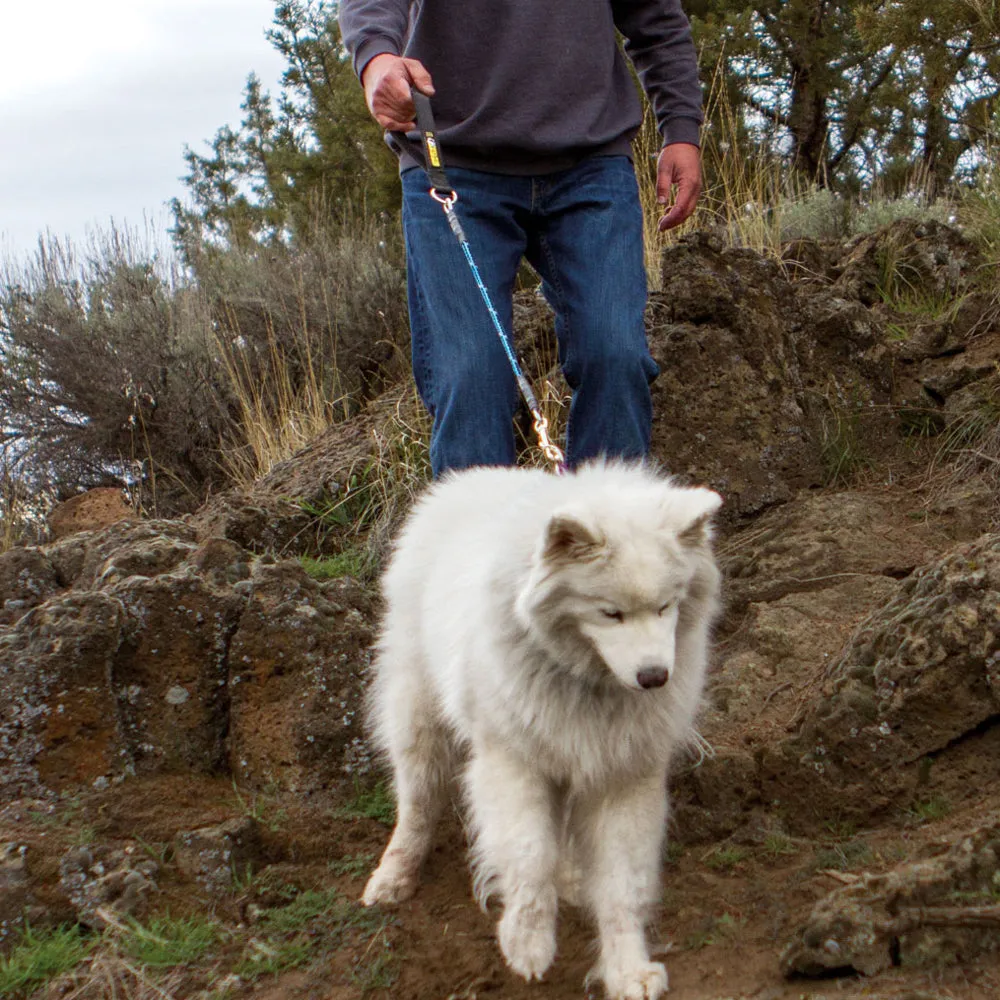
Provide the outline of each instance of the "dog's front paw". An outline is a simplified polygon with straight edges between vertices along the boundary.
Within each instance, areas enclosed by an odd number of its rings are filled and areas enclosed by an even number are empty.
[[[522,905],[507,906],[498,927],[498,941],[507,965],[526,980],[540,979],[552,963],[556,948],[555,917],[556,913],[555,892],[551,901],[541,900]]]
[[[403,902],[412,897],[417,887],[417,875],[388,860],[383,862],[369,878],[362,896],[362,905],[369,906],[378,904],[390,906]]]
[[[667,971],[662,963],[646,962],[636,967],[606,972],[603,978],[608,1000],[658,1000],[667,991],[668,983]]]

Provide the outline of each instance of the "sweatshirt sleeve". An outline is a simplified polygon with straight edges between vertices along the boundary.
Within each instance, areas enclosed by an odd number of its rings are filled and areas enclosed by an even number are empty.
[[[700,124],[703,120],[701,87],[698,73],[697,56],[688,19],[681,8],[680,0],[611,0],[615,23],[625,38],[625,50],[635,67],[654,112],[658,128],[665,144],[681,142],[699,145]]]
[[[409,25],[410,0],[340,0],[338,19],[343,42],[351,56],[354,69],[359,78],[368,62],[377,55],[385,53],[396,55],[402,54]]]

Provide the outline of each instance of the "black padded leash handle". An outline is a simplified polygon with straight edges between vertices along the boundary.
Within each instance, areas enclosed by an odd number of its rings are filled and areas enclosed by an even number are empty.
[[[444,168],[442,152],[436,136],[436,130],[429,96],[414,89],[411,94],[416,110],[417,126],[420,133],[424,152],[425,168],[433,189],[443,195],[453,193],[453,189],[449,183]]]

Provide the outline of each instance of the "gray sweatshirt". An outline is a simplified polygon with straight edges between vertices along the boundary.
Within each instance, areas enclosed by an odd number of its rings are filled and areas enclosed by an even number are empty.
[[[689,23],[678,0],[340,0],[339,24],[358,76],[373,57],[384,52],[418,59],[430,71],[435,87],[433,107],[445,164],[522,175],[563,170],[592,155],[630,154],[630,143],[641,122],[641,108],[632,76],[617,41],[616,28],[625,38],[624,46],[650,99],[664,143],[698,143],[702,115],[697,63]],[[401,158],[401,170],[421,162],[417,132],[405,137],[395,133],[388,139]]]

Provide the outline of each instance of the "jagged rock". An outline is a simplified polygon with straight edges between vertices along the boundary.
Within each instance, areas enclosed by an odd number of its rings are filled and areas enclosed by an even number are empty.
[[[907,511],[876,494],[849,491],[804,495],[760,517],[752,530],[720,543],[727,611],[710,682],[710,695],[700,723],[702,733],[717,752],[693,769],[681,770],[672,784],[679,837],[687,841],[734,835],[754,810],[770,808],[788,816],[788,826],[804,833],[827,818],[838,797],[817,794],[809,774],[797,783],[780,783],[771,771],[795,775],[800,765],[785,762],[782,749],[790,740],[789,729],[804,708],[828,699],[819,682],[842,653],[845,642],[875,609],[887,605],[905,584],[908,575],[954,545],[954,534],[964,526],[946,521],[932,528],[919,504]]]
[[[727,551],[724,546],[721,559],[726,575],[726,601],[731,612],[739,612],[750,602],[773,602],[788,594],[827,589],[846,577],[869,574],[900,579],[925,562],[940,548],[943,540],[918,522],[901,521],[897,507],[869,494],[849,491],[808,496],[795,504],[768,513],[758,519],[746,542]]]
[[[0,626],[15,621],[31,608],[36,606],[60,588],[60,580],[56,569],[47,554],[37,547],[19,547],[0,554]]]
[[[868,618],[829,669],[795,736],[764,757],[763,786],[767,799],[801,795],[808,784],[811,798],[827,797],[848,814],[870,816],[915,790],[916,764],[928,755],[939,753],[1000,715],[1000,535],[992,534],[957,548],[923,568],[902,583],[895,597]]]
[[[330,787],[367,763],[357,715],[371,632],[371,601],[356,584],[316,584],[296,562],[260,561],[229,539],[207,538],[199,544],[194,527],[182,522],[149,521],[136,525],[117,525],[56,544],[63,573],[48,572],[46,588],[68,578],[72,586],[28,610],[0,640],[0,795],[39,795],[135,773],[234,771],[254,781],[286,780],[301,788]],[[0,564],[51,568],[45,546]]]
[[[31,892],[27,866],[25,857],[27,850],[25,845],[14,843],[0,844],[0,945],[1,947],[12,931],[23,925],[25,920],[44,913]]]
[[[962,291],[972,285],[983,260],[971,241],[954,228],[933,220],[902,219],[878,230],[858,237],[849,245],[840,262],[836,286],[842,293],[867,305],[876,304],[893,291],[893,282],[911,289],[919,288],[923,294],[942,296]]]
[[[315,528],[314,519],[296,502],[287,496],[270,496],[262,489],[255,497],[231,493],[212,501],[192,518],[191,523],[201,537],[221,536],[251,553],[279,553],[305,549]]]
[[[104,845],[87,845],[71,848],[60,861],[60,888],[73,906],[79,922],[96,930],[103,930],[109,923],[109,916],[140,916],[150,893],[156,889],[155,879],[158,869],[156,862],[137,853],[132,845],[121,848],[114,848]]]
[[[1000,884],[1000,823],[994,821],[959,839],[945,855],[926,861],[904,864],[883,875],[865,875],[854,884],[838,889],[816,904],[803,926],[797,929],[780,958],[785,975],[827,976],[832,972],[852,972],[872,976],[895,964],[940,966],[968,962],[983,953],[997,951],[1000,909],[995,903]]]
[[[77,783],[89,783],[97,776],[117,771],[122,765],[123,746],[111,678],[125,614],[120,602],[104,593],[92,591],[62,594],[27,612],[11,629],[0,635],[0,797],[39,795]]]
[[[295,563],[258,566],[248,607],[230,646],[230,757],[234,772],[260,786],[271,783],[301,791],[337,786],[368,770],[371,761],[362,730],[361,706],[374,620],[372,601],[351,579],[318,585]]]
[[[263,866],[263,850],[259,825],[251,816],[231,820],[219,825],[178,833],[173,842],[175,863],[182,872],[212,893],[225,892],[231,889],[235,880],[245,878]]]
[[[195,530],[182,521],[148,520],[137,525],[123,524],[115,525],[86,538],[84,555],[77,573],[69,582],[76,588],[92,587],[105,588],[113,586],[118,582],[132,576],[153,577],[169,572],[185,560],[196,549],[197,541]]]
[[[665,251],[662,260],[663,292],[651,295],[647,327],[651,349],[662,371],[652,388],[654,403],[653,452],[673,472],[710,484],[725,495],[724,521],[738,521],[787,500],[800,488],[821,485],[830,477],[822,461],[823,426],[840,413],[861,413],[869,434],[895,435],[895,421],[887,407],[891,389],[891,360],[882,325],[862,304],[813,283],[800,287],[790,280],[780,264],[747,250],[724,249],[704,234],[687,238]]]
[[[229,645],[246,605],[246,598],[229,587],[213,587],[191,563],[152,578],[131,576],[111,588],[110,593],[125,610],[120,644],[114,656],[111,681],[116,695],[124,740],[135,769],[140,772],[191,770],[209,772],[224,769],[226,757],[225,741],[228,728]]]
[[[48,527],[53,540],[61,539],[76,532],[96,530],[121,521],[135,519],[135,513],[125,500],[121,489],[110,487],[98,487],[77,495],[55,506],[48,516]]]

